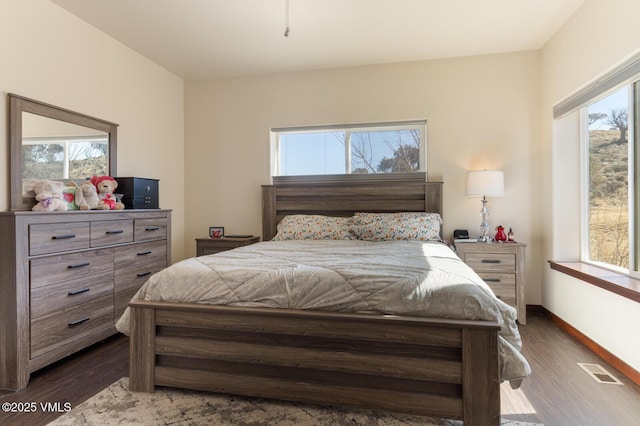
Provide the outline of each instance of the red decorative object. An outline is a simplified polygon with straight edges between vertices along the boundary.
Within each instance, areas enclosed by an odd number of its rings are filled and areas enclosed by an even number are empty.
[[[507,236],[505,232],[504,231],[504,227],[500,225],[496,228],[497,230],[497,232],[495,236],[495,240],[503,242],[507,240]]]

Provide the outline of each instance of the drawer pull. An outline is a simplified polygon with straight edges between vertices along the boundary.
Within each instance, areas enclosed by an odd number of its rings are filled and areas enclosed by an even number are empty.
[[[68,327],[70,327],[70,328],[81,324],[90,320],[90,317],[87,317],[68,323]]]
[[[68,269],[73,269],[78,268],[85,267],[90,265],[90,262],[84,262],[80,263],[71,265],[68,265]]]
[[[145,231],[155,231],[160,229],[160,227],[158,226],[149,226],[151,227],[147,227],[146,226]]]
[[[62,235],[56,235],[52,236],[52,239],[55,240],[71,239],[76,237],[76,235],[74,234],[64,234]]]
[[[482,259],[482,261],[480,262],[487,264],[496,264],[501,263],[501,261],[497,259]]]
[[[73,296],[77,295],[90,291],[90,288],[85,288],[81,289],[68,292],[68,296]]]
[[[124,233],[124,230],[112,230],[110,231],[106,231],[106,233],[107,235],[120,234]]]
[[[486,282],[488,282],[499,283],[501,280],[499,278],[488,278],[483,280]]]
[[[137,277],[142,277],[146,276],[151,275],[151,272],[149,271],[147,272],[139,273],[138,272]]]
[[[138,252],[137,255],[138,256],[142,256],[147,255],[152,253],[152,251],[146,251],[142,252]]]

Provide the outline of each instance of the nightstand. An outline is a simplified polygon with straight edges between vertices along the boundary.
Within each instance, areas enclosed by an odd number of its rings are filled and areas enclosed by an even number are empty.
[[[464,242],[455,245],[458,256],[478,274],[492,289],[498,298],[517,309],[517,319],[522,324],[526,324],[526,305],[524,297],[525,281],[525,250],[526,244],[520,243],[498,243]]]
[[[235,248],[252,244],[259,242],[260,237],[254,236],[248,237],[239,237],[237,238],[233,237],[211,238],[196,238],[197,252],[196,256],[200,256],[217,253]]]

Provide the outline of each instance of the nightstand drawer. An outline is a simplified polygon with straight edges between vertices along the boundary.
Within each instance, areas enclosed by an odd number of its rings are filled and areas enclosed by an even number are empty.
[[[515,272],[516,268],[516,255],[511,253],[475,253],[471,252],[466,254],[464,260],[469,266],[477,272],[484,271],[509,272]]]
[[[515,274],[484,273],[477,274],[486,282],[500,300],[512,306],[516,307],[516,278]]]

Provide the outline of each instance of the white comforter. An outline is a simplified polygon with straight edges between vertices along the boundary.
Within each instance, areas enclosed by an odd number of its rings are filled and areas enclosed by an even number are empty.
[[[212,255],[188,259],[177,263],[152,276],[133,299],[232,305],[394,314],[458,319],[495,320],[500,324],[500,371],[502,380],[511,380],[513,386],[519,385],[519,380],[530,374],[530,366],[520,353],[521,341],[515,320],[516,310],[495,297],[491,289],[444,244],[413,241],[370,242],[357,240],[331,241],[314,241],[304,240],[263,242]],[[129,307],[116,325],[119,331],[129,334]]]

